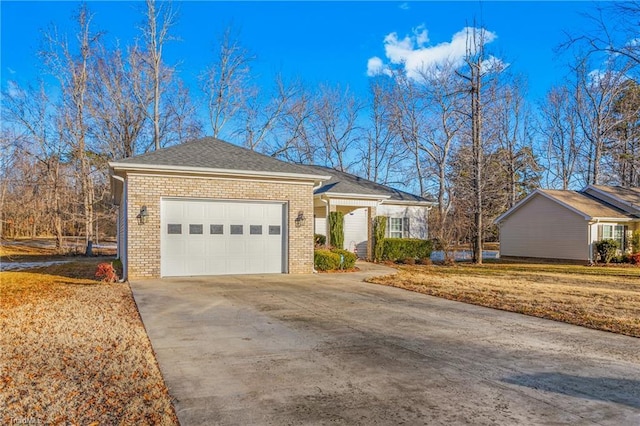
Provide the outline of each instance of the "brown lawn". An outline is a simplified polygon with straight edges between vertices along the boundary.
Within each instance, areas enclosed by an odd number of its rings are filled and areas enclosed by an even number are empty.
[[[497,262],[478,266],[468,263],[460,263],[454,266],[400,266],[396,275],[371,278],[370,282],[403,288],[409,290],[453,300],[560,321],[596,329],[640,337],[640,267],[594,267],[570,265],[552,265]]]
[[[0,424],[12,424],[32,422],[28,424],[159,424],[174,425],[178,422],[128,284],[102,284],[93,278],[98,260],[86,260],[22,272],[0,272],[0,407]]]

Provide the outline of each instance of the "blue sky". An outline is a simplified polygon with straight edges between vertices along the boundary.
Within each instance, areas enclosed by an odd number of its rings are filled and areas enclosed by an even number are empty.
[[[181,76],[188,85],[195,84],[197,76],[212,60],[212,48],[219,34],[227,24],[232,23],[239,29],[242,44],[257,55],[256,70],[267,85],[276,71],[287,77],[298,77],[311,84],[322,82],[349,85],[355,92],[364,94],[368,84],[367,65],[375,56],[384,64],[391,59],[386,53],[400,46],[409,50],[409,55],[438,46],[440,52],[452,47],[452,37],[465,27],[476,23],[492,33],[495,38],[488,46],[489,51],[512,65],[512,71],[527,75],[532,100],[542,97],[551,85],[559,82],[564,73],[563,60],[554,54],[554,48],[566,39],[564,33],[580,30],[587,22],[580,14],[591,10],[594,2],[519,2],[511,1],[489,2],[365,2],[216,2],[194,1],[174,4],[180,9],[180,21],[172,32],[181,39],[171,42],[166,49],[166,60],[172,64],[178,64]],[[4,0],[0,2],[1,28],[0,74],[2,87],[6,88],[8,79],[26,83],[35,79],[40,72],[36,54],[42,38],[40,33],[53,22],[63,32],[72,30],[72,16],[79,2],[29,2]],[[137,26],[143,22],[144,2],[115,1],[87,3],[94,14],[94,30],[105,31],[106,41],[120,40],[121,45],[129,44],[138,34]]]

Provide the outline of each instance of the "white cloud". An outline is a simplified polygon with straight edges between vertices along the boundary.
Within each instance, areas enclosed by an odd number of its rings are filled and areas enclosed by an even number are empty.
[[[378,75],[383,71],[384,65],[382,60],[378,57],[370,57],[367,63],[367,75],[369,76],[373,76]]]
[[[433,45],[428,45],[429,39],[427,30],[424,24],[412,29],[412,34],[400,38],[396,32],[392,32],[385,37],[383,42],[385,51],[385,56],[389,63],[402,66],[410,78],[417,78],[420,71],[431,66],[442,65],[448,62],[455,66],[461,66],[468,47],[473,54],[481,45],[493,42],[497,37],[496,33],[480,28],[466,27],[454,34],[450,41],[440,43]],[[382,73],[389,73],[389,67],[379,57],[373,57],[368,60],[367,74],[371,76]],[[498,58],[490,57],[486,62],[486,66],[500,64],[504,68],[508,64],[502,64]],[[475,45],[469,46],[470,35],[477,34]]]
[[[402,3],[401,3],[398,7],[403,10],[409,10],[410,8],[409,4],[406,2]]]

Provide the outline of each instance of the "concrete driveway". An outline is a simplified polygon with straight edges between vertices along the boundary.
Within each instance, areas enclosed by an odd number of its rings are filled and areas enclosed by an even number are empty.
[[[387,272],[380,268],[361,273],[349,274],[234,276],[149,280],[130,283],[182,425],[194,425],[405,424],[505,424],[640,425],[640,340],[545,320],[444,300],[394,288],[362,283],[363,275]]]

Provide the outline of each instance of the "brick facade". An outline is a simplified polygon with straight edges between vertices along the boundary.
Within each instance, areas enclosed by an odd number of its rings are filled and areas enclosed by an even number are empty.
[[[234,178],[176,176],[128,173],[127,178],[127,207],[128,229],[127,252],[128,274],[129,279],[155,278],[160,276],[160,244],[161,230],[160,203],[162,197],[176,197],[209,199],[279,201],[287,203],[288,237],[288,273],[311,273],[313,269],[313,186],[311,182],[288,182],[280,180],[261,180]],[[143,205],[148,207],[148,222],[140,225],[136,217]],[[301,210],[308,219],[300,226],[296,226],[295,219]]]

